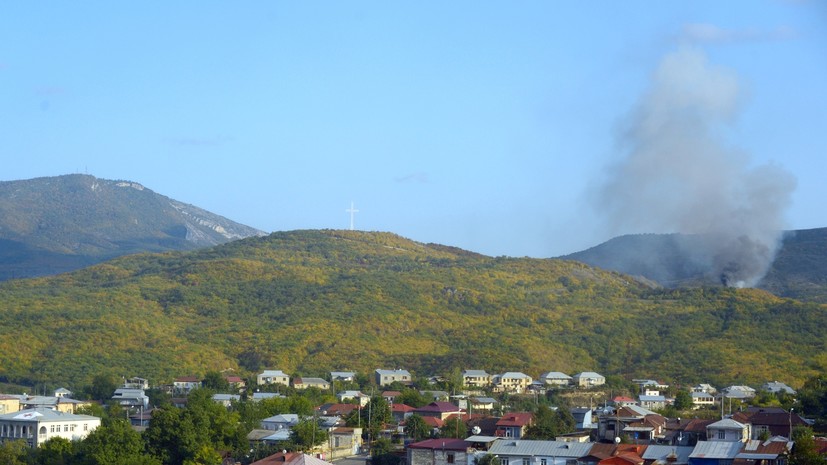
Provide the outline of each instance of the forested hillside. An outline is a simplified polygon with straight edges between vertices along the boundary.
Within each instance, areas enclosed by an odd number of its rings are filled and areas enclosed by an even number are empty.
[[[534,376],[545,371],[573,372],[591,370],[632,377],[655,377],[680,382],[757,383],[779,378],[793,385],[827,368],[826,339],[827,307],[778,298],[764,291],[709,288],[666,290],[650,288],[623,275],[569,261],[486,257],[448,247],[416,243],[391,234],[344,231],[295,231],[250,238],[198,251],[129,256],[57,277],[11,281],[0,284],[0,381],[75,386],[88,382],[96,373],[147,377],[153,382],[169,382],[173,377],[231,368],[247,374],[268,367],[311,376],[342,368],[368,372],[378,368],[406,367],[420,376],[467,368],[523,371]]]

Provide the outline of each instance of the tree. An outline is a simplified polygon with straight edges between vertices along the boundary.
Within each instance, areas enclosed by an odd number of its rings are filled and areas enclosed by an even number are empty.
[[[422,416],[418,414],[413,414],[405,420],[405,435],[415,441],[420,441],[431,436],[431,427],[427,424],[425,422]]]
[[[229,392],[230,388],[229,383],[225,377],[220,373],[216,371],[208,371],[205,375],[202,381],[202,388],[210,389],[216,392],[220,392],[222,393]]]
[[[464,438],[468,436],[467,426],[460,416],[454,415],[446,420],[440,430],[440,437],[447,438]]]
[[[525,439],[551,440],[560,435],[568,433],[574,430],[575,424],[574,419],[568,409],[562,408],[554,410],[544,405],[540,405],[533,416],[532,423],[527,429]]]
[[[139,433],[133,430],[129,423],[123,419],[113,419],[91,432],[79,445],[79,453],[89,465],[120,465],[128,462],[133,463],[150,463],[159,464],[159,460],[147,461],[148,457],[144,456],[144,443]]]
[[[105,402],[111,399],[117,387],[114,377],[108,374],[99,373],[93,378],[91,386],[87,387],[87,394],[91,399]]]
[[[17,440],[15,441],[11,441],[0,444],[0,462],[4,465],[26,465],[28,453],[30,449],[24,440]]]
[[[319,426],[315,419],[307,419],[301,421],[292,428],[290,434],[290,439],[296,446],[305,450],[311,450],[316,446],[326,443],[328,439],[328,433]]]
[[[75,443],[67,439],[59,437],[53,437],[38,447],[36,451],[36,462],[40,465],[70,465],[73,461],[73,457],[75,453]]]
[[[681,389],[675,394],[674,407],[679,411],[684,411],[692,408],[693,404],[692,396],[688,391]]]
[[[481,456],[477,456],[474,460],[474,465],[498,465],[499,461],[496,456],[490,454],[486,454]]]
[[[819,454],[813,437],[813,431],[808,427],[797,426],[793,431],[792,438],[794,445],[789,461],[790,465],[823,465],[827,464],[827,459],[823,455]]]
[[[400,395],[396,397],[395,401],[398,403],[407,405],[411,407],[418,408],[428,404],[429,400],[421,393],[417,389],[405,388],[400,392]]]

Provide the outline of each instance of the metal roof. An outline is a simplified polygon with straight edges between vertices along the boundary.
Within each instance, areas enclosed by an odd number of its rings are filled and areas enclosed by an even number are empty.
[[[743,443],[739,442],[721,441],[698,441],[689,458],[731,459],[734,459],[741,450]]]
[[[495,442],[489,449],[489,453],[493,455],[522,456],[537,456],[578,458],[587,455],[591,451],[592,443],[585,443],[558,441],[526,440],[518,439],[503,439]]]

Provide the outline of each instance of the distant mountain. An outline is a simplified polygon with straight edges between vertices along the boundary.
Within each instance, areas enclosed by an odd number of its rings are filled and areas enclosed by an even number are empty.
[[[174,200],[154,192],[135,182],[106,180],[77,174],[17,181],[0,182],[0,280],[50,275],[81,268],[115,257],[134,253],[190,250],[219,244],[246,237],[264,235],[262,231],[239,224],[194,206]]]
[[[685,286],[720,285],[720,277],[709,273],[708,258],[698,251],[703,250],[704,236],[679,234],[645,234],[619,236],[595,247],[558,258],[574,260],[598,267],[644,278],[672,288]],[[785,232],[782,245],[766,276],[759,282],[758,287],[772,292],[778,296],[823,303],[827,303],[827,228]]]

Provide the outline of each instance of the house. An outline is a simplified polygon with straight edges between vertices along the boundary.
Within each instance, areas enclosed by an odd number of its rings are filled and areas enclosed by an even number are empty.
[[[265,399],[274,398],[284,398],[285,396],[279,393],[263,392],[254,392],[252,395],[252,399],[255,403]]]
[[[772,393],[783,393],[791,395],[795,395],[796,391],[784,383],[776,381],[771,381],[773,382],[768,382],[761,386],[761,390],[766,391]]]
[[[401,369],[390,370],[380,369],[375,369],[375,377],[377,385],[382,386],[386,386],[396,382],[406,385],[412,384],[413,380],[411,375],[407,370]]]
[[[591,429],[596,427],[596,424],[593,423],[592,416],[592,409],[588,408],[571,408],[570,411],[575,421],[576,427],[577,430]]]
[[[693,386],[692,391],[693,392],[702,392],[712,394],[714,394],[718,391],[712,385],[704,383],[703,383]]]
[[[740,385],[735,385],[722,389],[722,397],[733,399],[750,399],[755,397],[756,391],[752,388],[748,386]]]
[[[392,416],[397,423],[400,423],[404,421],[414,413],[415,409],[413,407],[403,404],[399,403],[395,403],[390,405],[391,411]]]
[[[651,427],[650,434],[653,436],[657,436],[652,418],[648,421],[646,425],[642,424],[648,416],[653,415],[662,418],[654,412],[638,406],[630,405],[615,409],[613,412],[608,412],[600,415],[598,419],[598,428],[597,435],[599,440],[606,441],[613,441],[617,438],[621,437],[625,434],[634,435],[628,433],[638,433],[639,437],[643,431],[638,429],[626,431],[627,427],[638,424],[632,428],[645,427]],[[663,430],[665,431],[665,420]]]
[[[452,403],[439,401],[440,402],[433,402],[425,406],[413,410],[413,413],[417,414],[423,417],[431,417],[438,418],[443,421],[449,417],[455,415],[461,415],[464,411]]]
[[[3,414],[12,412],[16,412],[20,410],[20,398],[19,396],[0,394],[0,414]]]
[[[464,370],[462,373],[463,387],[470,388],[483,389],[487,387],[491,384],[491,375],[484,370]]]
[[[302,377],[297,377],[293,379],[293,387],[298,390],[305,389],[312,387],[317,388],[321,390],[326,390],[330,389],[330,383],[322,378]]]
[[[497,421],[495,435],[499,437],[514,438],[518,439],[524,436],[527,428],[532,424],[533,416],[531,413],[523,412],[519,412],[515,413],[508,413],[504,415]]]
[[[501,465],[574,465],[579,458],[588,455],[592,447],[592,443],[584,443],[560,441],[551,441],[512,439],[505,440],[501,439],[492,443],[488,453],[499,457]]]
[[[65,397],[67,398],[71,398],[73,394],[70,390],[63,388],[59,388],[54,391],[54,397],[61,398]]]
[[[564,373],[560,372],[547,372],[540,375],[540,381],[544,384],[548,386],[556,387],[569,386],[573,381],[572,377]]]
[[[647,409],[652,410],[657,410],[665,408],[667,404],[667,400],[664,396],[657,394],[648,394],[644,395],[640,395],[639,398],[640,406]],[[646,391],[649,392],[654,392],[652,391]]]
[[[616,396],[612,399],[611,403],[615,406],[619,408],[630,405],[634,405],[635,406],[639,405],[638,401],[632,398],[625,396]]]
[[[230,388],[238,392],[244,390],[246,386],[246,381],[240,377],[228,375],[224,377],[228,384]]]
[[[435,401],[448,401],[450,396],[448,392],[439,390],[424,390],[419,393],[427,399]]]
[[[750,407],[743,411],[733,414],[732,419],[739,422],[751,425],[751,435],[750,439],[759,439],[763,436],[771,437],[776,436],[790,437],[792,429],[798,426],[808,426],[807,422],[797,414],[791,411],[787,411],[781,408],[763,407]]]
[[[744,442],[750,439],[750,425],[738,422],[730,418],[728,418],[712,423],[707,426],[707,437],[709,442],[719,441],[738,442]]]
[[[765,441],[757,440],[751,440],[747,442],[735,458],[735,463],[742,465],[786,465],[788,457],[793,447],[793,442],[788,441],[784,438],[779,439],[776,438]]]
[[[330,377],[331,381],[349,382],[353,382],[356,376],[356,372],[348,371],[330,371]]]
[[[93,416],[85,415],[77,415],[53,410],[46,408],[35,408],[0,415],[0,443],[15,440],[24,440],[31,447],[38,447],[49,439],[56,437],[74,441],[83,439],[101,425],[101,419]]]
[[[369,396],[359,391],[353,390],[347,390],[341,392],[337,394],[337,399],[341,402],[345,402],[349,400],[355,400],[361,406],[365,406],[369,402],[370,398]]]
[[[48,408],[62,412],[69,413],[74,413],[78,408],[91,405],[91,401],[81,401],[65,397],[43,396],[23,396],[19,401],[19,410],[42,408]]]
[[[362,428],[356,427],[336,427],[328,432],[329,436],[330,460],[351,456],[358,454],[362,447]]]
[[[471,443],[461,439],[444,438],[430,439],[410,444],[407,447],[407,465],[450,465],[454,464],[463,465],[469,463],[469,450]]]
[[[494,375],[492,379],[495,392],[518,393],[523,393],[526,389],[533,381],[531,377],[521,372],[507,372],[502,374]]]
[[[289,430],[294,426],[299,423],[299,418],[297,414],[281,414],[269,417],[261,421],[261,428],[263,429],[272,431]]]
[[[344,417],[350,414],[359,407],[357,404],[346,404],[340,403],[336,404],[330,403],[332,404],[324,404],[318,407],[316,410],[323,415],[328,415],[335,416]]]
[[[685,420],[678,419],[667,423],[668,434],[667,443],[678,446],[695,446],[698,441],[707,441],[707,426],[715,422],[717,420],[707,419],[701,419],[696,418]]]
[[[262,373],[258,374],[256,379],[257,385],[278,384],[286,386],[290,386],[290,377],[281,370],[264,370]]]
[[[149,404],[149,398],[142,389],[117,388],[113,394],[112,399],[122,406],[129,408],[130,407],[136,407],[147,408]]]
[[[494,408],[496,401],[493,397],[473,397],[469,399],[469,411],[474,412],[486,413],[490,413]]]
[[[593,372],[582,372],[577,374],[572,377],[572,381],[576,386],[588,388],[605,384],[605,377],[597,373]]]
[[[250,465],[331,465],[331,463],[319,458],[303,453],[296,453],[292,452],[288,453],[283,451],[272,455],[251,463]],[[269,438],[265,438],[265,443],[270,442]]]
[[[611,455],[603,459],[598,462],[599,465],[643,465],[644,461],[641,456],[648,447],[647,445],[631,444],[617,444]]]
[[[123,387],[129,389],[137,389],[148,390],[150,387],[147,379],[142,378],[138,377],[132,377],[124,379]]]
[[[689,456],[689,465],[730,465],[741,451],[743,443],[736,441],[699,441],[693,449]]]
[[[192,376],[186,376],[182,377],[174,378],[173,385],[173,389],[176,394],[188,394],[192,390],[201,387],[201,381],[198,377]]]
[[[694,391],[690,394],[691,396],[693,405],[693,409],[698,409],[706,407],[714,406],[715,402],[715,396],[711,393],[700,391]]]
[[[227,408],[231,406],[233,401],[238,402],[240,401],[240,395],[230,394],[225,394],[217,393],[212,396],[212,400],[218,403]]]
[[[689,457],[695,447],[682,446],[660,445],[649,445],[641,456],[645,465],[687,465],[689,462]]]
[[[640,387],[640,392],[646,391],[647,389],[662,390],[668,389],[668,385],[652,379],[633,379],[632,382]]]
[[[402,395],[400,391],[392,391],[388,390],[390,391],[383,391],[381,395],[381,396],[388,404],[392,404],[394,403],[396,398]]]

